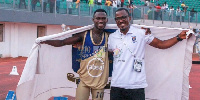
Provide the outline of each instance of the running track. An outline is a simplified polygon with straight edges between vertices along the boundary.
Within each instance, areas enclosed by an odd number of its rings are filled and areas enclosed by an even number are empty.
[[[23,57],[20,57],[16,58],[0,58],[0,100],[5,100],[7,94],[9,90],[13,90],[15,91],[18,82],[20,78],[20,76],[23,70],[25,63],[25,62],[27,58]],[[190,86],[192,87],[190,90],[190,95],[189,100],[200,100],[200,64],[193,64],[192,67],[189,78],[190,82]],[[9,75],[9,74],[11,71],[13,66],[17,66],[17,68],[19,75],[15,76],[16,75]],[[193,55],[193,61],[200,61],[197,55]],[[53,98],[49,99],[52,100],[53,100]]]

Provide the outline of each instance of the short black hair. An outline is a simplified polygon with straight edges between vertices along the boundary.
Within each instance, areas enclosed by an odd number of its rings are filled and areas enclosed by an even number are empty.
[[[129,9],[124,8],[120,8],[116,10],[115,15],[116,13],[116,12],[124,10],[127,12],[128,16],[130,16],[130,14],[128,10]]]
[[[98,9],[94,12],[93,17],[94,17],[97,11],[98,12],[105,12],[107,16],[107,12],[103,9]]]

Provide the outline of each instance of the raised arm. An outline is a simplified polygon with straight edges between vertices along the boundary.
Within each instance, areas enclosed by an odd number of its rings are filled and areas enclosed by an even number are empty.
[[[182,39],[186,39],[186,32],[188,31],[185,30],[183,31],[175,37],[171,38],[172,39],[164,40],[164,41],[157,39],[159,38],[154,38],[154,39],[150,44],[151,46],[161,49],[165,49],[170,47],[174,45],[178,42],[182,40]],[[189,38],[191,35],[190,33],[190,35]]]
[[[60,47],[66,45],[71,45],[75,44],[79,42],[82,42],[83,40],[84,32],[76,34],[74,36],[67,38],[63,40],[49,40],[41,42],[41,44],[46,44],[56,47]]]

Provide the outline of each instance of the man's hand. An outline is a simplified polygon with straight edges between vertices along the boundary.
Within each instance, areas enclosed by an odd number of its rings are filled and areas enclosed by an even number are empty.
[[[47,44],[45,43],[47,42],[44,41],[40,42],[40,44]]]
[[[188,38],[186,32],[190,31],[188,30],[183,30],[179,35],[180,38],[183,39],[189,38],[193,35],[191,34],[189,34]]]
[[[75,48],[81,48],[82,47],[82,43],[81,42],[77,42],[79,43],[73,44],[74,49]]]
[[[151,34],[151,32],[150,28],[146,28],[142,27],[140,28],[146,30],[145,35]]]

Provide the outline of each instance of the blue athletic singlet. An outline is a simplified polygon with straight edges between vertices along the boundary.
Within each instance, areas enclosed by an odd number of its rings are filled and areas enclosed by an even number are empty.
[[[79,56],[80,59],[78,59],[76,58],[76,63],[78,64],[77,62],[80,61],[80,68],[76,67],[78,69],[77,73],[79,74],[80,78],[80,80],[86,84],[88,86],[94,89],[100,89],[104,88],[107,82],[109,74],[109,64],[107,46],[107,41],[108,37],[107,33],[103,33],[101,38],[102,38],[100,43],[99,44],[95,44],[92,37],[92,30],[88,31],[87,31],[84,36],[83,44],[81,50],[80,47],[77,51],[81,54],[79,54],[75,57]],[[75,60],[74,57],[73,60]],[[74,63],[73,64],[74,66]]]
[[[73,68],[74,72],[77,72],[79,70],[80,66],[80,62],[82,57],[81,56],[81,48],[76,48],[72,47],[72,70]],[[109,57],[109,74],[110,78],[112,76],[113,62],[112,64],[113,59],[113,55],[111,54],[107,57]],[[117,30],[111,29],[107,29],[103,31],[107,32],[112,33],[116,31]],[[92,39],[87,39],[85,40],[89,40],[90,43],[92,43],[91,40]],[[89,32],[91,31],[87,31],[87,34],[91,33]],[[104,41],[102,44],[102,46],[105,42],[105,38]],[[91,38],[89,36],[86,38]],[[83,58],[84,60],[84,55]],[[86,58],[86,55],[85,56]]]

